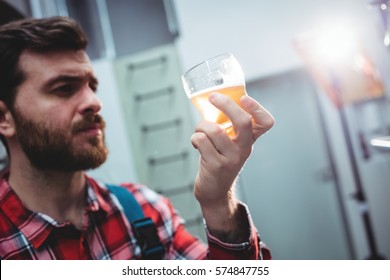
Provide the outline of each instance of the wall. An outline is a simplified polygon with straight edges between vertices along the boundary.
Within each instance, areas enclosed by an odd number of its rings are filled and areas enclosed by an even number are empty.
[[[192,1],[188,0],[174,0],[180,27],[180,37],[177,41],[177,47],[182,59],[183,69],[189,69],[192,65],[216,54],[224,52],[233,52],[242,64],[248,80],[250,80],[280,72],[298,67],[302,64],[292,46],[292,42],[296,35],[306,31],[310,28],[326,23],[331,22],[340,17],[344,20],[351,18],[358,30],[369,30],[371,34],[376,32],[372,29],[377,23],[378,17],[377,13],[367,8],[366,0],[299,0],[293,1],[215,0],[211,1],[205,0]]]
[[[343,216],[343,207],[339,193],[340,185],[336,183],[337,175],[332,173],[332,168],[329,158],[329,152],[326,147],[326,135],[321,124],[321,119],[316,102],[316,91],[310,78],[303,68],[254,81],[247,84],[248,91],[272,113],[276,120],[274,127],[255,144],[253,152],[246,164],[240,176],[240,187],[243,191],[245,200],[249,205],[255,223],[259,229],[262,239],[272,249],[274,259],[349,259],[353,257],[353,248],[349,248],[348,241],[351,237]]]
[[[30,15],[30,8],[26,0],[4,0],[4,2],[6,2],[12,6],[16,9],[21,13],[26,16]]]
[[[275,87],[271,88],[263,81],[268,79],[283,82],[282,77],[286,71],[302,67],[302,62],[293,48],[292,42],[297,35],[323,25],[334,23],[341,19],[348,22],[357,30],[362,45],[381,72],[387,89],[390,85],[390,80],[385,78],[390,74],[389,52],[383,45],[381,25],[378,10],[368,7],[368,1],[344,0],[315,1],[311,0],[281,1],[222,0],[206,1],[175,0],[181,34],[176,43],[181,58],[183,70],[188,69],[194,64],[218,53],[233,52],[241,63],[246,74],[247,80],[251,85],[249,94],[260,97],[259,102],[269,102],[265,105],[278,116],[274,129],[260,141],[259,147],[270,137],[275,141],[281,138],[274,139],[276,134],[288,142],[292,149],[298,146],[290,142],[303,134],[310,138],[315,136],[304,130],[296,130],[294,136],[287,130],[280,132],[279,122],[284,122],[282,109],[291,110],[290,127],[295,127],[296,123],[291,122],[298,116],[298,111],[295,115],[290,97],[305,94],[295,87],[291,81],[284,85],[286,105],[278,99],[282,94],[274,95],[282,85],[275,82]],[[387,214],[390,210],[386,201],[389,196],[389,159],[387,154],[379,154],[373,153],[370,159],[364,159],[357,136],[358,129],[363,130],[362,120],[368,122],[367,128],[377,126],[375,118],[366,119],[351,108],[347,108],[347,116],[353,141],[355,155],[358,160],[358,166],[367,195],[370,214],[376,240],[381,252],[389,257],[390,253],[389,238],[390,231]],[[253,154],[245,170],[253,170],[243,174],[243,183],[247,191],[246,196],[260,228],[264,230],[272,245],[276,245],[277,256],[281,258],[294,258],[291,242],[296,242],[287,228],[293,225],[292,231],[297,233],[299,226],[292,221],[284,225],[280,225],[284,219],[277,215],[284,212],[292,205],[279,204],[277,212],[251,201],[252,198],[274,193],[271,187],[261,186],[259,168],[267,165],[264,160],[274,165],[282,150],[287,160],[295,157],[294,151],[304,153],[308,150],[289,150],[284,146],[271,145],[263,152]],[[331,143],[331,152],[336,162],[336,174],[341,185],[341,197],[346,210],[348,223],[352,231],[351,240],[353,247],[348,257],[363,259],[369,256],[369,250],[360,212],[362,208],[351,196],[355,191],[352,172],[343,134],[337,112],[324,95],[320,93],[322,109],[324,113],[325,133]],[[297,180],[299,176],[310,176],[310,174],[298,173],[308,162],[296,160],[292,166],[284,162],[265,175],[272,174],[269,182],[284,182],[282,178],[294,174]],[[314,251],[307,255],[304,250],[295,256],[310,258],[323,257],[326,252],[319,253]],[[279,226],[285,229],[285,238],[277,239],[278,232],[273,231]],[[307,192],[300,192],[306,202],[314,200]],[[310,114],[305,117],[312,120],[314,116]],[[279,244],[289,245],[282,249]],[[368,136],[373,132],[367,129]],[[389,123],[389,119],[380,121]],[[268,95],[263,90],[269,89]],[[261,188],[268,190],[262,193]],[[346,257],[341,253],[338,257]],[[257,91],[263,93],[258,96]],[[275,188],[282,187],[276,184]],[[280,195],[285,198],[285,193]]]

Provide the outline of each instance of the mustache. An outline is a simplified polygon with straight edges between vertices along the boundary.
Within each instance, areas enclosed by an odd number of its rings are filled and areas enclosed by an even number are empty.
[[[106,124],[102,116],[98,114],[87,114],[83,119],[73,124],[72,129],[71,129],[73,133],[79,132],[85,130],[98,127],[99,128],[103,131],[105,130]]]

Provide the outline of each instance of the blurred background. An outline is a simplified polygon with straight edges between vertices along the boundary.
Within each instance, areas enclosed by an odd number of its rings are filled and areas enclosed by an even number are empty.
[[[109,160],[99,168],[88,173],[107,182],[140,182],[169,197],[186,220],[191,232],[204,239],[204,230],[202,216],[192,193],[192,187],[197,168],[198,155],[190,143],[190,137],[199,118],[182,89],[180,75],[195,64],[220,53],[231,52],[239,59],[246,76],[248,93],[266,107],[275,116],[275,126],[255,144],[253,153],[241,172],[237,194],[250,207],[253,220],[266,244],[272,249],[274,259],[373,259],[390,257],[390,103],[389,98],[390,78],[390,44],[387,0],[305,0],[283,1],[247,0],[84,0],[0,0],[0,22],[21,16],[38,18],[56,15],[70,16],[81,24],[90,38],[89,53],[100,81],[98,93],[104,105],[102,113],[107,123],[107,144],[110,150]],[[3,156],[2,165],[6,165],[5,152],[0,150]]]

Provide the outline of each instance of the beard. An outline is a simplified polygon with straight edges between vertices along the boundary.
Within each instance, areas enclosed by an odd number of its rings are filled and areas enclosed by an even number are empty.
[[[97,168],[107,159],[108,151],[104,140],[104,133],[105,123],[103,119],[100,115],[88,114],[81,120],[71,126],[71,137],[68,130],[64,130],[48,121],[42,122],[35,122],[23,117],[21,113],[15,110],[14,115],[18,140],[22,149],[33,166],[40,169],[73,172]],[[103,136],[94,136],[87,139],[90,144],[88,148],[83,149],[76,147],[72,140],[72,136],[86,129],[94,124],[98,124],[103,132]]]

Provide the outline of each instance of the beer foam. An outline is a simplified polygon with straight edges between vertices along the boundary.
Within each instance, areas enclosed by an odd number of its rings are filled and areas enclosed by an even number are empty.
[[[244,87],[245,89],[245,84],[239,83],[241,84],[233,83],[231,84],[225,84],[212,87],[210,87],[200,91],[198,91],[189,95],[189,97],[190,99],[195,97],[196,96],[201,95],[205,93],[217,92],[218,91],[221,89],[229,88],[234,87]]]

